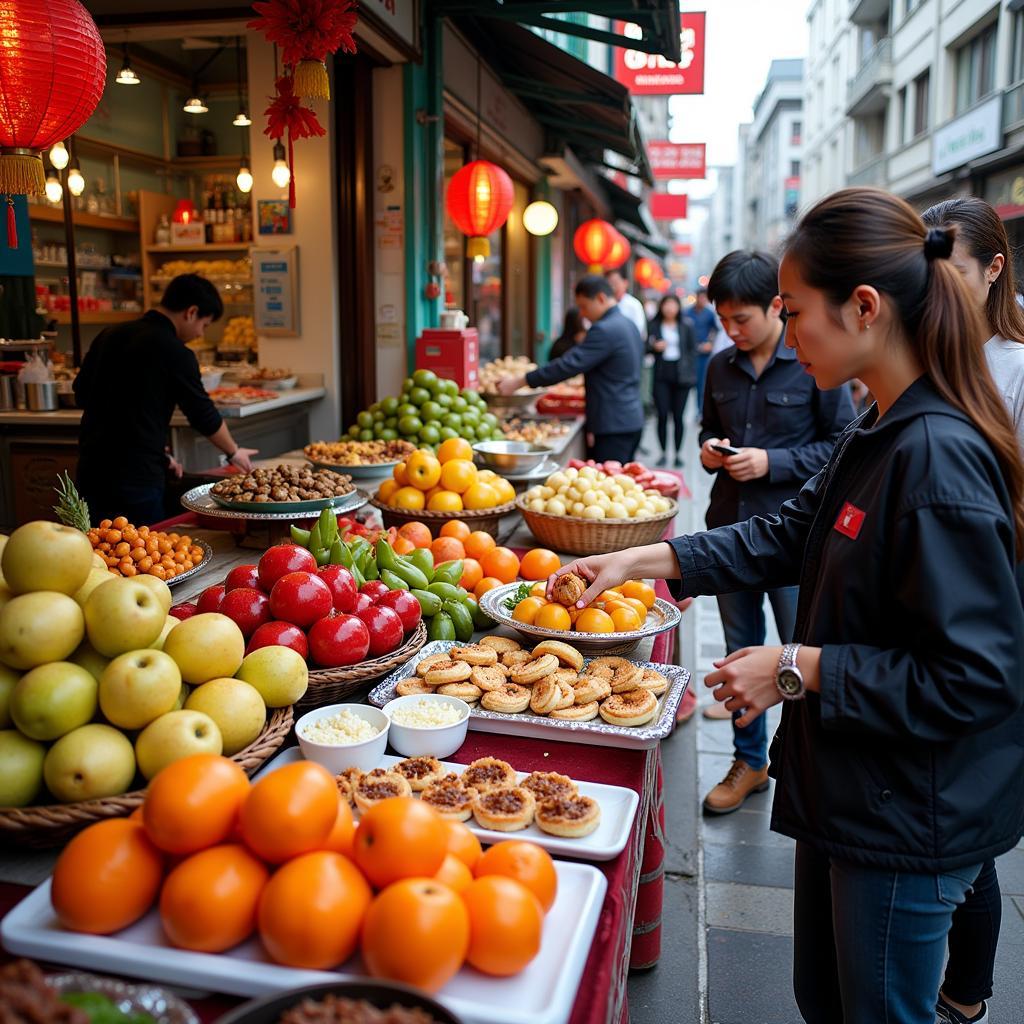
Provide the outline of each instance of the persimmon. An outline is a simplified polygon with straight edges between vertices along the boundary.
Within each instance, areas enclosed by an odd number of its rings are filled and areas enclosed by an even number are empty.
[[[447,847],[448,853],[453,854],[463,861],[472,872],[482,853],[481,844],[475,835],[461,822],[448,819],[445,823],[448,831],[447,840]]]
[[[398,535],[411,542],[416,547],[430,547],[432,540],[431,531],[424,523],[417,521],[403,524],[398,531]]]
[[[465,960],[470,940],[469,914],[459,895],[446,885],[429,878],[409,878],[394,883],[383,890],[368,908],[362,932],[362,953],[367,969],[372,976],[386,978],[415,986],[436,993],[458,972]]]
[[[521,563],[520,570],[522,577],[527,580],[546,581],[548,577],[557,572],[561,566],[561,561],[558,555],[549,549],[536,548],[528,551],[524,556]]]
[[[520,563],[518,556],[510,549],[506,547],[495,547],[478,559],[486,576],[496,577],[504,583],[511,583],[515,581],[519,573]],[[467,547],[467,555],[470,553]]]
[[[474,596],[479,600],[486,593],[490,590],[503,585],[502,581],[494,577],[489,577],[485,576],[479,581],[473,589]]]
[[[450,520],[443,525],[439,532],[439,536],[446,537],[450,537],[464,542],[471,532],[470,527],[464,522],[460,520]],[[444,444],[438,452],[438,457],[444,461],[441,453],[444,448]]]
[[[465,862],[452,853],[448,853],[445,857],[440,869],[433,876],[436,880],[443,883],[457,893],[461,893],[473,883],[473,874]]]
[[[485,555],[496,548],[496,540],[492,535],[484,531],[474,531],[462,540],[467,556],[482,562]]]
[[[517,974],[531,962],[540,950],[544,913],[540,902],[532,892],[519,882],[500,875],[489,875],[477,879],[460,895],[468,911],[470,923],[470,942],[466,961],[487,975],[506,976]]]
[[[644,604],[646,609],[649,610],[653,607],[656,599],[656,594],[654,588],[648,584],[642,581],[631,580],[623,584],[620,589],[623,596],[627,598],[634,598],[639,600]]]
[[[429,878],[439,870],[447,852],[447,832],[443,820],[428,806],[412,798],[396,797],[381,801],[363,815],[354,841],[354,861],[375,887],[382,888],[400,879],[417,876]]]
[[[550,910],[556,898],[558,881],[553,861],[549,854],[537,844],[520,840],[507,840],[495,844],[484,853],[475,866],[474,873],[477,878],[493,875],[498,875],[511,878],[519,882],[532,892],[540,902],[545,913]]]
[[[351,858],[356,827],[351,807],[347,800],[339,800],[337,817],[334,825],[322,845],[323,849],[339,853]]]
[[[439,537],[431,542],[430,548],[436,565],[440,565],[442,562],[463,559],[467,556],[462,541],[453,537]]]

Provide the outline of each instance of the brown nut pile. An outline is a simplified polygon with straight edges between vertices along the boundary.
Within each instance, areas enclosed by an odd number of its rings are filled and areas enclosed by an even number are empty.
[[[248,474],[226,478],[213,486],[211,493],[224,501],[245,503],[292,502],[322,499],[346,495],[354,490],[349,476],[322,469],[315,470],[309,467],[280,464],[274,469],[258,469]]]
[[[391,440],[319,442],[312,443],[303,448],[307,458],[316,463],[344,466],[372,465],[404,461],[417,447],[404,439]]]
[[[536,421],[526,420],[515,417],[504,420],[501,424],[502,431],[507,439],[521,441],[543,445],[564,435],[569,428],[561,423],[549,420],[545,421],[541,420]]]

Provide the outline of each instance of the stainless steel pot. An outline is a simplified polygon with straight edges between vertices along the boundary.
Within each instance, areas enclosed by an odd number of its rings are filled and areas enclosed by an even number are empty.
[[[25,383],[25,391],[27,408],[31,411],[53,411],[58,409],[59,403],[56,382],[51,381],[40,383]]]
[[[17,382],[15,376],[3,375],[0,378],[0,411],[15,411],[17,407]]]

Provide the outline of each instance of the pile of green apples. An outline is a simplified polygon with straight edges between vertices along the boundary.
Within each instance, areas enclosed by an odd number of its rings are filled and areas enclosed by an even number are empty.
[[[419,369],[404,381],[401,395],[385,397],[360,413],[348,430],[348,437],[359,441],[404,439],[431,450],[447,439],[460,437],[471,442],[504,439],[497,417],[490,413],[482,396],[472,389],[460,389],[454,380],[440,378],[430,370]]]
[[[131,578],[113,574],[94,555],[89,539],[77,529],[39,520],[23,525],[0,544],[0,807],[18,807],[50,799],[66,803],[109,797],[127,792],[175,760],[198,753],[233,755],[253,742],[265,726],[268,708],[288,706],[305,694],[309,677],[304,659],[288,647],[268,646],[245,656],[245,640],[239,627],[228,617],[214,612],[181,620],[169,615],[172,594],[164,582],[144,573]]]

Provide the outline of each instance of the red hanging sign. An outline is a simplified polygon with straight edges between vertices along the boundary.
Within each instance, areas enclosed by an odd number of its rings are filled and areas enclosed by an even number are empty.
[[[650,194],[649,199],[651,216],[656,220],[662,220],[685,219],[688,214],[688,196],[684,194],[655,193]]]
[[[615,50],[615,78],[635,95],[704,94],[705,36],[705,12],[693,12],[680,14],[680,28],[682,59],[678,64],[661,56],[619,46]],[[616,32],[637,38],[641,33],[637,25],[617,20]]]
[[[647,152],[654,179],[703,179],[706,175],[706,144],[700,143],[680,144],[660,140],[647,143]]]

